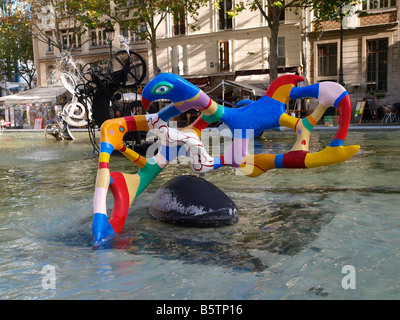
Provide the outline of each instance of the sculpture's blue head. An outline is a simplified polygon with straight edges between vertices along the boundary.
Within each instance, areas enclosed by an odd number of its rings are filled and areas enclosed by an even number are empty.
[[[143,90],[142,95],[142,104],[147,111],[151,102],[156,100],[163,99],[171,100],[173,103],[180,102],[190,99],[194,97],[199,93],[200,89],[186,80],[179,76],[175,74],[167,73],[163,73],[158,75],[154,78],[147,84]]]

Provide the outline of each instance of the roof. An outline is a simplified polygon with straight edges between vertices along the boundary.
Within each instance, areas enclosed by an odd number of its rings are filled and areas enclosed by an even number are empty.
[[[61,96],[66,93],[67,89],[64,86],[60,87],[37,87],[33,89],[24,91],[16,94],[0,97],[0,103],[17,104],[40,103],[53,103],[53,104],[57,103],[57,98]]]

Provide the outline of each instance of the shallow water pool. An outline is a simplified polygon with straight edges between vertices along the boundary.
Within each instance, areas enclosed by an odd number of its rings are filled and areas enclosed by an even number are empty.
[[[400,131],[350,131],[344,144],[361,144],[360,152],[347,162],[329,167],[305,170],[273,170],[257,178],[237,175],[233,169],[225,168],[206,174],[205,178],[219,187],[236,202],[239,212],[239,222],[233,226],[203,229],[179,227],[155,220],[148,214],[148,204],[157,188],[177,174],[193,174],[188,166],[171,165],[138,197],[130,211],[124,231],[105,247],[92,248],[92,200],[98,160],[92,156],[92,148],[86,133],[73,133],[79,140],[67,141],[46,140],[41,132],[5,132],[0,138],[0,299],[304,299],[398,299],[400,295],[400,211]],[[289,150],[296,138],[291,132],[266,132],[256,143],[256,152],[280,153]],[[334,133],[320,131],[313,133],[311,143],[316,152],[328,144]],[[112,156],[110,170],[133,172],[137,170],[124,157]],[[342,270],[345,265],[353,266],[355,289],[343,289],[342,280],[348,275]],[[56,278],[47,281],[49,266]]]

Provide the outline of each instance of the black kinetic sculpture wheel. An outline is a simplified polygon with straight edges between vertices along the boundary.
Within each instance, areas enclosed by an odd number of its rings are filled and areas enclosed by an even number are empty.
[[[132,51],[121,50],[114,54],[110,60],[108,67],[108,73],[110,77],[114,84],[121,88],[131,88],[136,87],[142,82],[146,75],[146,65],[144,59],[138,54]]]
[[[68,81],[67,85],[70,92],[72,87],[72,92],[79,102],[84,105],[87,111],[86,114],[94,117],[87,119],[88,128],[94,150],[98,153],[99,149],[94,138],[94,129],[96,125],[99,127],[107,120],[116,117],[117,102],[123,100],[123,95],[120,89],[128,89],[135,92],[146,76],[146,64],[144,59],[138,54],[130,50],[120,50],[112,55],[109,61],[106,73],[97,63],[91,62],[84,65],[82,71],[78,76],[80,81],[72,86]],[[73,77],[65,77],[68,79]]]

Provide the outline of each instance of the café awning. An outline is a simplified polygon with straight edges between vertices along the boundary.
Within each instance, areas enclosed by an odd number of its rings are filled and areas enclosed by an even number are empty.
[[[11,95],[0,97],[0,102],[4,105],[9,104],[7,105],[16,104],[27,104],[42,103],[55,104],[62,103],[63,98],[67,98],[65,97],[67,91],[64,86],[60,87],[38,87]]]
[[[226,88],[227,87],[229,87],[244,90],[254,95],[259,97],[264,95],[266,91],[250,84],[246,83],[233,81],[224,79],[216,87],[206,93],[211,93],[218,89],[220,86],[222,89],[222,94],[223,96]]]
[[[254,96],[258,96],[259,97],[264,95],[265,94],[265,90],[251,84],[247,82],[237,81],[224,80],[225,84],[230,85],[228,86],[239,88],[237,89],[242,89],[246,91],[251,92]]]

